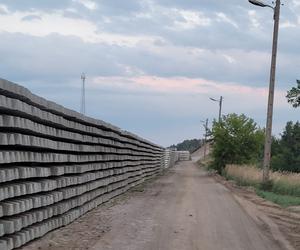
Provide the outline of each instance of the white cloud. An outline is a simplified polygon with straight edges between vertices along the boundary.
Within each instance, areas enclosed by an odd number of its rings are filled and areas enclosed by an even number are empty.
[[[288,20],[280,23],[280,28],[293,28],[297,27],[297,24],[296,23],[292,23],[292,22]]]
[[[299,7],[300,5],[300,0],[292,0],[292,2],[294,6],[295,7]]]
[[[173,12],[180,16],[183,20],[175,20],[173,29],[182,29],[184,30],[193,29],[200,26],[207,26],[211,25],[211,19],[205,16],[202,12],[196,11],[191,11],[174,9],[170,12]]]
[[[233,20],[226,15],[225,13],[220,12],[216,14],[218,18],[218,21],[225,22],[231,24],[233,27],[238,28],[239,28],[238,24]]]
[[[133,36],[99,31],[97,25],[90,21],[82,19],[75,19],[63,16],[62,12],[47,13],[45,12],[22,12],[18,11],[7,15],[0,15],[0,32],[21,33],[34,36],[43,37],[55,33],[66,36],[76,36],[86,42],[95,43],[105,43],[113,45],[113,44],[123,46],[134,46],[139,43],[145,41],[154,42],[158,37],[154,37],[139,35]],[[25,23],[24,18],[29,16],[39,16],[41,19],[27,20]]]
[[[261,25],[257,17],[256,11],[252,10],[249,10],[248,13],[250,21],[253,27],[256,28],[261,27]]]
[[[223,54],[223,57],[231,64],[235,63],[236,61],[234,58],[226,54]]]
[[[95,10],[99,7],[98,6],[94,1],[88,0],[74,0],[72,1],[78,3],[82,5],[86,8],[90,10]]]
[[[0,14],[3,13],[7,14],[8,12],[9,14],[9,11],[7,7],[8,6],[6,6],[2,4],[0,4]]]

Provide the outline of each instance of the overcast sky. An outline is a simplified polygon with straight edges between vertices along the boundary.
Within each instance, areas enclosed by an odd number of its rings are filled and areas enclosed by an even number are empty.
[[[211,122],[218,114],[218,105],[208,99],[224,96],[224,113],[243,113],[255,119],[260,126],[265,126],[265,120],[269,74],[273,24],[272,9],[260,8],[249,4],[247,0],[73,0],[0,0],[0,77],[23,85],[35,93],[72,109],[80,110],[80,72],[85,72],[87,76],[86,97],[87,115],[106,121],[144,137],[164,146],[179,142],[184,139],[202,137],[204,132],[200,121],[209,118]],[[300,0],[283,0],[280,33],[274,123],[274,133],[279,135],[288,120],[298,120],[300,110],[295,110],[286,103],[286,91],[293,86],[300,77]]]

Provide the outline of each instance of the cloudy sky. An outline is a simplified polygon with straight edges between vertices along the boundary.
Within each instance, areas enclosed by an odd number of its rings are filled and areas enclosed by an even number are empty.
[[[251,5],[245,0],[0,0],[0,77],[23,85],[35,93],[72,109],[80,110],[80,72],[85,72],[87,76],[87,115],[104,120],[165,146],[175,143],[187,138],[200,138],[204,132],[200,120],[217,118],[218,104],[210,101],[208,97],[224,96],[224,113],[243,113],[255,119],[260,126],[264,126],[265,120],[273,25],[272,10]],[[300,0],[284,0],[281,17],[276,98],[274,118],[274,133],[279,135],[288,120],[298,120],[300,110],[295,110],[286,103],[285,96],[287,90],[292,87],[300,76]]]

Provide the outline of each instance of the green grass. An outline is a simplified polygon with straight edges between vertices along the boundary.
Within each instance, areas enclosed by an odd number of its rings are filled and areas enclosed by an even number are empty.
[[[258,195],[265,199],[273,202],[283,207],[294,206],[300,206],[300,174],[286,174],[278,172],[270,172],[270,182],[267,183],[268,185],[261,183],[261,179],[262,171],[259,169],[251,166],[247,166],[229,165],[223,173],[223,174],[227,179],[235,181],[236,184],[242,186],[251,186],[255,188]]]
[[[284,186],[286,185],[279,186],[275,185],[273,186],[271,191],[265,191],[261,189],[261,185],[255,182],[243,180],[244,179],[237,178],[230,176],[227,175],[226,178],[230,180],[234,180],[239,186],[251,186],[255,188],[256,190],[257,195],[258,195],[263,198],[270,201],[283,207],[296,206],[300,206],[300,197],[289,195],[286,193],[290,193],[294,194],[295,193],[291,191],[289,186]],[[299,194],[298,191],[297,194]]]
[[[276,181],[273,186],[272,188],[272,192],[284,195],[295,196],[299,197],[300,199],[300,185],[289,185],[288,183],[280,181]]]
[[[299,192],[295,192],[291,191],[290,187],[285,185],[278,186],[276,185],[273,186],[271,191],[265,191],[261,189],[261,185],[257,183],[230,176],[226,175],[226,179],[230,180],[234,180],[239,186],[251,186],[255,188],[256,190],[257,195],[258,195],[263,198],[279,205],[283,207],[296,206],[300,206],[300,197],[286,194],[288,193],[295,194],[299,195]]]
[[[263,191],[259,189],[257,189],[256,194],[265,199],[273,202],[283,207],[296,206],[300,206],[300,197],[296,197],[294,196],[277,194],[272,192]]]

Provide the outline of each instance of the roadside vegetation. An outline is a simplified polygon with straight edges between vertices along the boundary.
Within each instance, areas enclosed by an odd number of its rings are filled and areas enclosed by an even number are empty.
[[[288,122],[280,138],[273,138],[272,147],[272,156],[270,178],[270,184],[267,188],[261,184],[262,180],[262,166],[264,143],[264,130],[258,127],[254,120],[243,115],[230,114],[223,117],[221,122],[214,121],[212,130],[213,144],[209,168],[214,170],[228,179],[234,180],[239,185],[254,187],[258,195],[266,199],[285,207],[300,205],[300,126],[299,122]]]
[[[184,140],[183,142],[179,143],[176,145],[172,145],[168,148],[175,148],[180,151],[190,151],[188,152],[192,153],[198,149],[203,143],[202,140],[196,139],[193,139],[189,140]]]
[[[227,165],[224,172],[224,176],[228,179],[233,180],[239,185],[244,186],[251,186],[255,188],[258,195],[266,199],[285,207],[289,206],[293,206],[300,205],[300,174],[288,172],[284,173],[282,172],[270,171],[270,179],[272,183],[270,190],[266,191],[262,190],[261,186],[262,170],[255,165]]]
[[[214,143],[213,142],[212,159],[211,168],[216,169],[221,175],[224,170],[227,164],[252,164],[257,163],[258,160],[262,158],[262,154],[264,137],[264,131],[258,127],[254,120],[245,116],[245,115],[230,114],[223,117],[221,122],[213,122],[212,134]]]
[[[300,80],[296,80],[296,85],[297,83],[296,87],[294,87],[288,91],[286,97],[288,101],[288,103],[289,103],[295,108],[299,107],[300,105]]]
[[[292,123],[294,122],[288,122],[280,138],[273,138],[272,147],[272,158],[271,165],[273,170],[278,171],[284,171],[300,173],[300,122]]]

